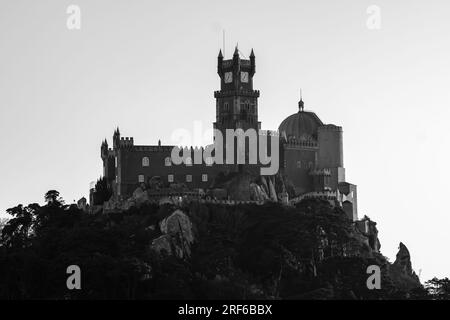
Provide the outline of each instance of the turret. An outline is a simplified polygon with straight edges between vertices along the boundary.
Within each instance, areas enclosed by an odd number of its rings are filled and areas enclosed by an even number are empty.
[[[222,76],[222,72],[223,72],[222,68],[223,64],[223,57],[221,49],[219,52],[218,58],[217,73],[218,73],[221,78]]]
[[[117,128],[114,132],[113,139],[113,148],[115,149],[119,147],[120,143],[120,132],[118,126]]]
[[[235,60],[239,59],[239,52],[238,47],[236,44],[235,50],[233,56],[233,60]]]
[[[250,76],[252,77],[254,75],[256,67],[255,66],[255,56],[253,48],[251,51],[250,57],[251,69]]]
[[[241,64],[238,47],[236,44],[235,50],[233,56],[233,77],[234,90],[238,90],[239,84],[240,83],[236,80],[239,79],[239,74],[241,70]]]
[[[104,141],[102,141],[101,150],[101,157],[102,159],[106,159],[108,156],[108,144],[106,139],[106,137]]]

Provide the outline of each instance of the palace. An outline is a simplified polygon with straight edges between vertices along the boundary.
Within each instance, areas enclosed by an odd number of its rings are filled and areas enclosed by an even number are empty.
[[[279,164],[278,175],[291,186],[290,191],[291,201],[308,197],[334,198],[352,220],[357,221],[357,192],[356,185],[346,182],[343,158],[343,133],[341,127],[331,124],[326,124],[313,112],[304,109],[304,101],[300,99],[296,112],[286,118],[280,125],[275,134],[269,132],[268,135],[277,137]],[[115,197],[122,198],[130,197],[136,188],[157,177],[168,187],[174,184],[182,184],[191,190],[208,190],[212,188],[216,177],[222,173],[238,172],[246,169],[250,170],[261,165],[219,164],[204,158],[200,163],[189,158],[180,165],[175,165],[172,161],[171,154],[174,146],[164,145],[135,145],[133,138],[122,137],[118,127],[114,133],[110,149],[106,138],[101,145],[101,155],[104,170],[103,175],[112,189]],[[252,49],[249,59],[242,59],[237,48],[231,59],[225,60],[220,50],[218,57],[217,72],[220,78],[220,90],[214,93],[216,104],[216,117],[213,128],[224,133],[228,129],[256,130],[261,133],[261,123],[258,119],[259,109],[258,99],[261,93],[253,88],[253,79],[256,70],[255,55]],[[192,153],[203,152],[203,148],[191,148]]]

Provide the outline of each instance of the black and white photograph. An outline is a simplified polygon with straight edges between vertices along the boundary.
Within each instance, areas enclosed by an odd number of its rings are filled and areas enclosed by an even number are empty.
[[[450,154],[450,1],[401,0],[280,0],[276,1],[236,0],[109,0],[0,0],[0,301],[141,301],[144,306],[165,306],[165,314],[190,319],[242,316],[267,320],[279,312],[281,300],[289,307],[316,301],[370,301],[450,300],[449,210],[447,200],[450,176],[447,165]]]

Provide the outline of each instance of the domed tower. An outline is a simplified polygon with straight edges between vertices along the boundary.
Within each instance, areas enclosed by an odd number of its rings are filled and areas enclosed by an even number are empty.
[[[282,141],[282,150],[283,160],[282,169],[285,176],[293,185],[297,196],[308,193],[322,194],[328,192],[335,195],[336,199],[353,222],[357,219],[357,203],[356,186],[345,181],[345,171],[343,161],[343,136],[341,127],[331,124],[324,124],[315,113],[304,109],[304,103],[301,97],[298,106],[298,112],[286,118],[280,125],[278,130]]]
[[[317,155],[319,150],[318,139],[318,130],[324,124],[314,112],[304,111],[304,103],[301,97],[298,106],[298,112],[291,115],[282,121],[278,129],[282,142],[282,156],[283,162],[281,166],[284,173],[294,186],[296,195],[307,193],[315,190],[314,181],[311,173],[317,166]]]

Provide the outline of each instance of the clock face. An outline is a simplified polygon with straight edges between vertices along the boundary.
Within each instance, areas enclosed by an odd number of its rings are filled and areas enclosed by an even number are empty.
[[[248,83],[249,76],[248,72],[241,72],[241,82],[246,83]]]
[[[225,75],[225,80],[224,78],[225,83],[231,83],[232,81],[232,72],[226,72]]]

